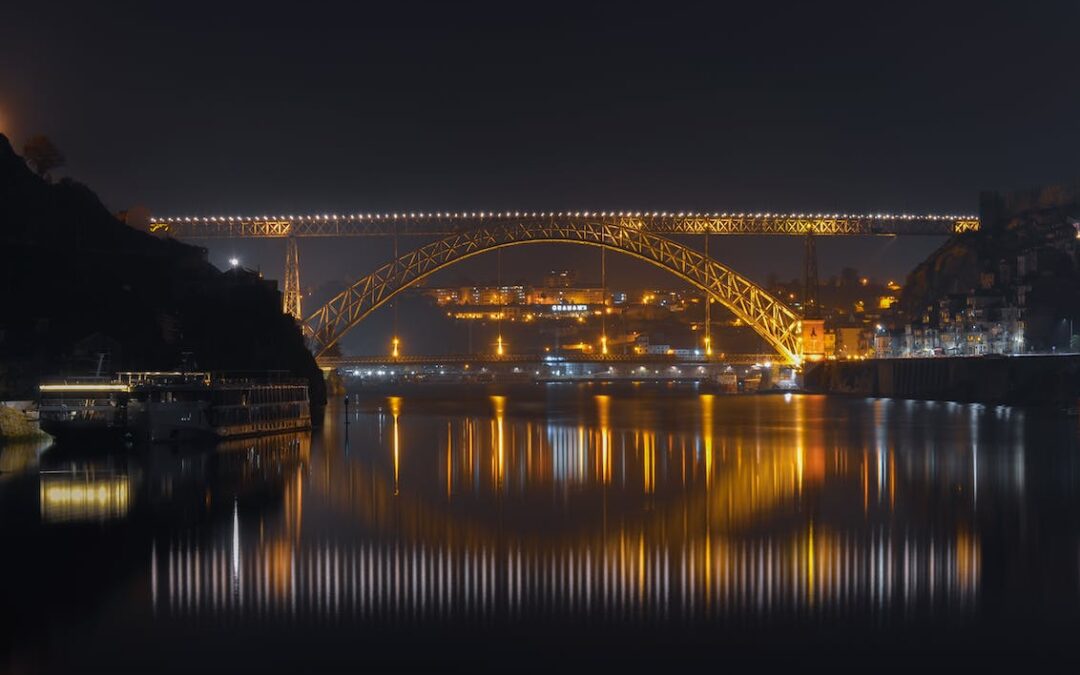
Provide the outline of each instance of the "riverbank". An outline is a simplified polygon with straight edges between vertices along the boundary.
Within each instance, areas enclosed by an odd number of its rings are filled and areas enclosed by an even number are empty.
[[[40,429],[36,421],[31,419],[23,410],[0,403],[0,445],[10,442],[17,442],[41,440],[49,439],[49,435]]]
[[[100,372],[193,370],[244,372],[284,371],[307,380],[312,405],[325,403],[323,376],[305,342],[296,320],[282,312],[282,299],[277,284],[256,270],[237,266],[221,270],[209,263],[206,250],[136,229],[116,219],[89,188],[69,179],[49,183],[33,173],[0,133],[0,287],[9,289],[0,321],[0,399],[34,399],[41,380],[62,374],[74,376]]]
[[[882,359],[859,361],[829,361],[810,364],[805,369],[804,380],[806,389],[815,393],[932,400],[944,400],[974,403],[1073,407],[1080,396],[1080,354],[1063,354],[1059,355],[1043,355]]]

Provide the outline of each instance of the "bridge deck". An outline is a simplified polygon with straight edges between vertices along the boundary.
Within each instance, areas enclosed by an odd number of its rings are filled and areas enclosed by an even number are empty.
[[[944,236],[978,230],[981,225],[977,216],[943,215],[865,214],[676,213],[579,212],[481,213],[338,214],[312,215],[177,217],[151,219],[151,232],[184,239],[217,238],[353,237],[404,235],[411,236],[442,236],[483,227],[547,224],[569,225],[602,222],[662,234],[777,235],[865,236],[892,236],[903,235]]]
[[[364,356],[320,357],[316,360],[320,366],[326,368],[417,366],[512,365],[541,365],[556,366],[568,364],[597,365],[655,365],[685,367],[709,365],[748,365],[769,363],[778,360],[778,354],[734,354],[681,358],[671,355],[588,355],[512,354],[500,356],[479,354],[469,355],[405,355],[397,357],[382,355]]]

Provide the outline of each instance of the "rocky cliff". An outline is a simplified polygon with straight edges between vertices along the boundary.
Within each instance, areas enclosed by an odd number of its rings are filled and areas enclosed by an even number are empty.
[[[126,226],[110,214],[91,190],[71,179],[49,184],[31,172],[4,136],[0,134],[0,289],[0,398],[31,398],[40,376],[129,369],[175,369],[183,362],[194,368],[210,370],[285,370],[309,379],[313,403],[325,401],[325,389],[321,375],[294,321],[282,313],[280,295],[275,285],[244,269],[221,272],[207,262],[204,249],[149,235]]]

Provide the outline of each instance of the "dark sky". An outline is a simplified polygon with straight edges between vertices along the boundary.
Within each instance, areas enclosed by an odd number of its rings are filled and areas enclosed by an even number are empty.
[[[979,189],[1036,185],[1080,176],[1080,3],[1074,2],[983,2],[612,3],[496,2],[271,3],[93,3],[9,2],[0,7],[0,128],[19,147],[32,132],[49,134],[70,158],[67,173],[91,185],[114,210],[141,203],[157,214],[498,209],[780,210],[973,212]],[[937,241],[829,241],[820,251],[824,275],[849,262],[879,276],[903,276]],[[304,246],[306,283],[354,276],[383,254],[379,244],[355,241]],[[726,241],[724,259],[757,278],[772,270],[792,276],[800,270],[799,242]],[[283,247],[235,242],[210,246],[215,263],[237,252],[272,275],[280,274]],[[531,273],[539,257],[520,254],[514,268]],[[565,253],[567,264],[584,266],[588,253]]]

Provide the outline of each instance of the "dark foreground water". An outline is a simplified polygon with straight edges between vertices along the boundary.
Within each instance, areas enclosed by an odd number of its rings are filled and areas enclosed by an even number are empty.
[[[1076,660],[1080,622],[1080,470],[1077,420],[1051,411],[937,403],[793,396],[725,397],[703,394],[693,387],[552,386],[515,389],[433,388],[367,394],[349,412],[332,408],[320,432],[231,443],[215,449],[86,450],[11,447],[0,450],[1,668],[16,672],[95,670],[210,672],[424,669],[521,671],[704,665],[715,670],[767,665],[870,669],[1008,664],[1028,667]]]

